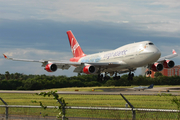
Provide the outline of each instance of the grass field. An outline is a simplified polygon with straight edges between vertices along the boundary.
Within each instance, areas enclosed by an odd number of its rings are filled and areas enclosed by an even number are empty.
[[[82,91],[90,91],[94,90],[100,92],[98,91],[103,92],[103,90],[99,90],[99,89],[112,88],[129,88],[138,87],[136,86],[111,86],[109,87],[79,87],[65,88],[57,88],[42,90],[38,90],[41,91],[73,91],[77,90]],[[169,85],[156,85],[153,87],[172,87],[172,84],[171,86]],[[173,85],[173,87],[180,87],[179,85]]]
[[[67,106],[74,106],[101,107],[99,106],[108,107],[119,107],[124,108],[126,103],[123,98],[119,95],[76,95],[64,94],[60,94],[59,96],[64,98],[67,104]],[[177,106],[171,102],[171,101],[174,96],[153,96],[133,95],[124,95],[131,103],[135,108],[146,108],[151,109],[149,108],[158,109],[177,109]],[[32,101],[40,101],[46,105],[49,106],[58,106],[59,104],[51,97],[44,97],[33,94],[26,94],[4,93],[0,93],[0,97],[9,105],[39,105],[39,103],[32,103]],[[121,111],[121,115],[119,111],[110,111],[106,110],[102,111],[94,110],[82,110],[68,109],[67,112],[67,116],[72,117],[93,117],[99,118],[97,117],[104,118],[122,118],[131,117],[131,111]],[[49,109],[45,110],[41,108],[10,108],[9,111],[10,114],[23,115],[31,115],[42,116],[43,114],[47,114],[50,116],[55,116],[59,113],[53,109]],[[67,88],[63,90],[73,91],[77,89],[80,91],[90,91],[93,89],[97,89],[97,87],[92,87],[90,88]],[[5,110],[4,108],[0,108],[0,114],[4,114]],[[50,89],[52,90],[56,90],[63,91],[62,89]],[[175,96],[179,99],[180,99],[180,96]],[[3,105],[2,101],[1,103],[0,101],[0,105]],[[145,116],[149,116],[147,115],[145,114]],[[46,90],[49,91],[51,90]]]

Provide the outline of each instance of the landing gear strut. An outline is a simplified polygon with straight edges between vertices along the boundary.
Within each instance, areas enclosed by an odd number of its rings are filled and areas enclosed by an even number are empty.
[[[120,76],[117,76],[117,72],[116,72],[114,77],[112,78],[115,80],[119,80],[120,78]]]
[[[102,81],[103,75],[102,74],[98,74],[98,78],[97,79],[98,81]]]
[[[98,81],[105,81],[109,79],[110,77],[106,75],[106,72],[104,77],[103,78],[103,74],[98,74]]]
[[[107,72],[105,72],[104,81],[108,80],[109,79],[111,78],[108,76],[107,77]]]
[[[147,69],[148,69],[145,74],[145,75],[148,74],[146,75],[151,75],[152,74],[151,69],[151,65],[148,65]]]
[[[133,80],[134,74],[135,73],[131,73],[131,70],[128,75],[128,80]]]

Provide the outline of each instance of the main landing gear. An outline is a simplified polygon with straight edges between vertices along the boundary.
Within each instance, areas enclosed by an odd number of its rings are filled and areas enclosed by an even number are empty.
[[[106,72],[104,77],[103,74],[98,74],[98,76],[97,80],[100,81],[105,81],[110,79],[109,75],[108,77]]]
[[[133,80],[134,74],[135,73],[131,73],[131,70],[128,75],[128,80]]]
[[[106,72],[104,76],[102,75],[104,74],[98,74],[98,76],[97,80],[100,81],[105,81],[110,79],[109,75],[108,77]],[[134,73],[131,73],[131,70],[128,75],[128,80],[131,80],[132,82],[134,75]],[[114,75],[113,80],[120,80],[122,78],[116,74],[118,73],[116,71],[115,73],[115,77]]]
[[[99,68],[99,70],[98,74],[99,72],[97,80],[100,81],[105,81],[110,79],[110,77],[106,75],[109,73],[107,72],[106,71],[104,77],[103,74],[101,74],[100,70],[101,72],[101,68]],[[115,77],[114,75],[113,80],[120,80],[121,77],[117,75],[118,72],[117,71],[115,72],[110,73],[111,77],[114,73],[115,75]],[[134,75],[135,74],[130,72],[133,70],[129,69],[128,80],[133,80]]]
[[[113,76],[113,80],[119,80],[120,78],[120,76],[117,76],[117,72],[116,71],[114,78]]]
[[[101,67],[99,67],[98,76],[97,81],[105,81],[110,79],[110,77],[106,75],[108,74],[106,71],[104,77],[103,74],[101,74],[100,70],[101,72]]]

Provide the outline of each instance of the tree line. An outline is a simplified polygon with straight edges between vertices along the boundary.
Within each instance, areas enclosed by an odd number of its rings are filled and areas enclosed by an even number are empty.
[[[131,81],[127,80],[128,76],[129,75],[122,75],[120,80],[113,80],[112,76],[109,80],[105,81],[97,81],[97,75],[81,75],[69,77],[65,76],[59,76],[39,75],[27,75],[19,73],[11,73],[11,74],[7,71],[6,70],[5,74],[0,74],[0,90],[37,90],[54,88],[58,88],[75,87],[84,87],[103,86],[121,86],[140,85],[148,85],[152,84],[157,85],[180,85],[180,78],[179,76],[175,76],[167,77],[160,74],[157,74],[155,78],[152,78],[139,75],[134,77],[133,81]]]

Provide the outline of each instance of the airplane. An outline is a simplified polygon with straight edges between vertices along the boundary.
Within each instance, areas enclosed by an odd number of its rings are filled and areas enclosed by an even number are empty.
[[[36,62],[42,63],[42,67],[48,72],[54,72],[58,69],[66,70],[70,68],[70,66],[75,66],[75,68],[73,72],[89,74],[97,74],[98,76],[97,78],[99,81],[106,80],[110,77],[106,74],[110,74],[110,76],[114,75],[113,79],[116,80],[121,79],[119,78],[121,77],[116,74],[128,73],[128,80],[133,80],[134,74],[133,72],[139,67],[147,66],[149,74],[150,74],[150,70],[156,71],[160,71],[164,68],[171,68],[175,65],[174,61],[168,59],[178,56],[176,55],[178,55],[175,50],[172,51],[174,52],[170,55],[163,57],[160,58],[161,54],[161,53],[155,45],[150,41],[145,41],[128,44],[113,50],[87,55],[84,53],[76,39],[71,30],[70,30],[66,32],[69,40],[70,46],[73,56],[70,60],[61,61],[51,60],[36,60],[22,59],[10,58],[3,54],[6,59],[15,61],[19,61]]]
[[[151,84],[151,85],[147,87],[148,86],[144,86],[134,87],[135,90],[140,90],[138,91],[143,90],[144,91],[146,89],[152,89],[154,85],[155,84]]]

